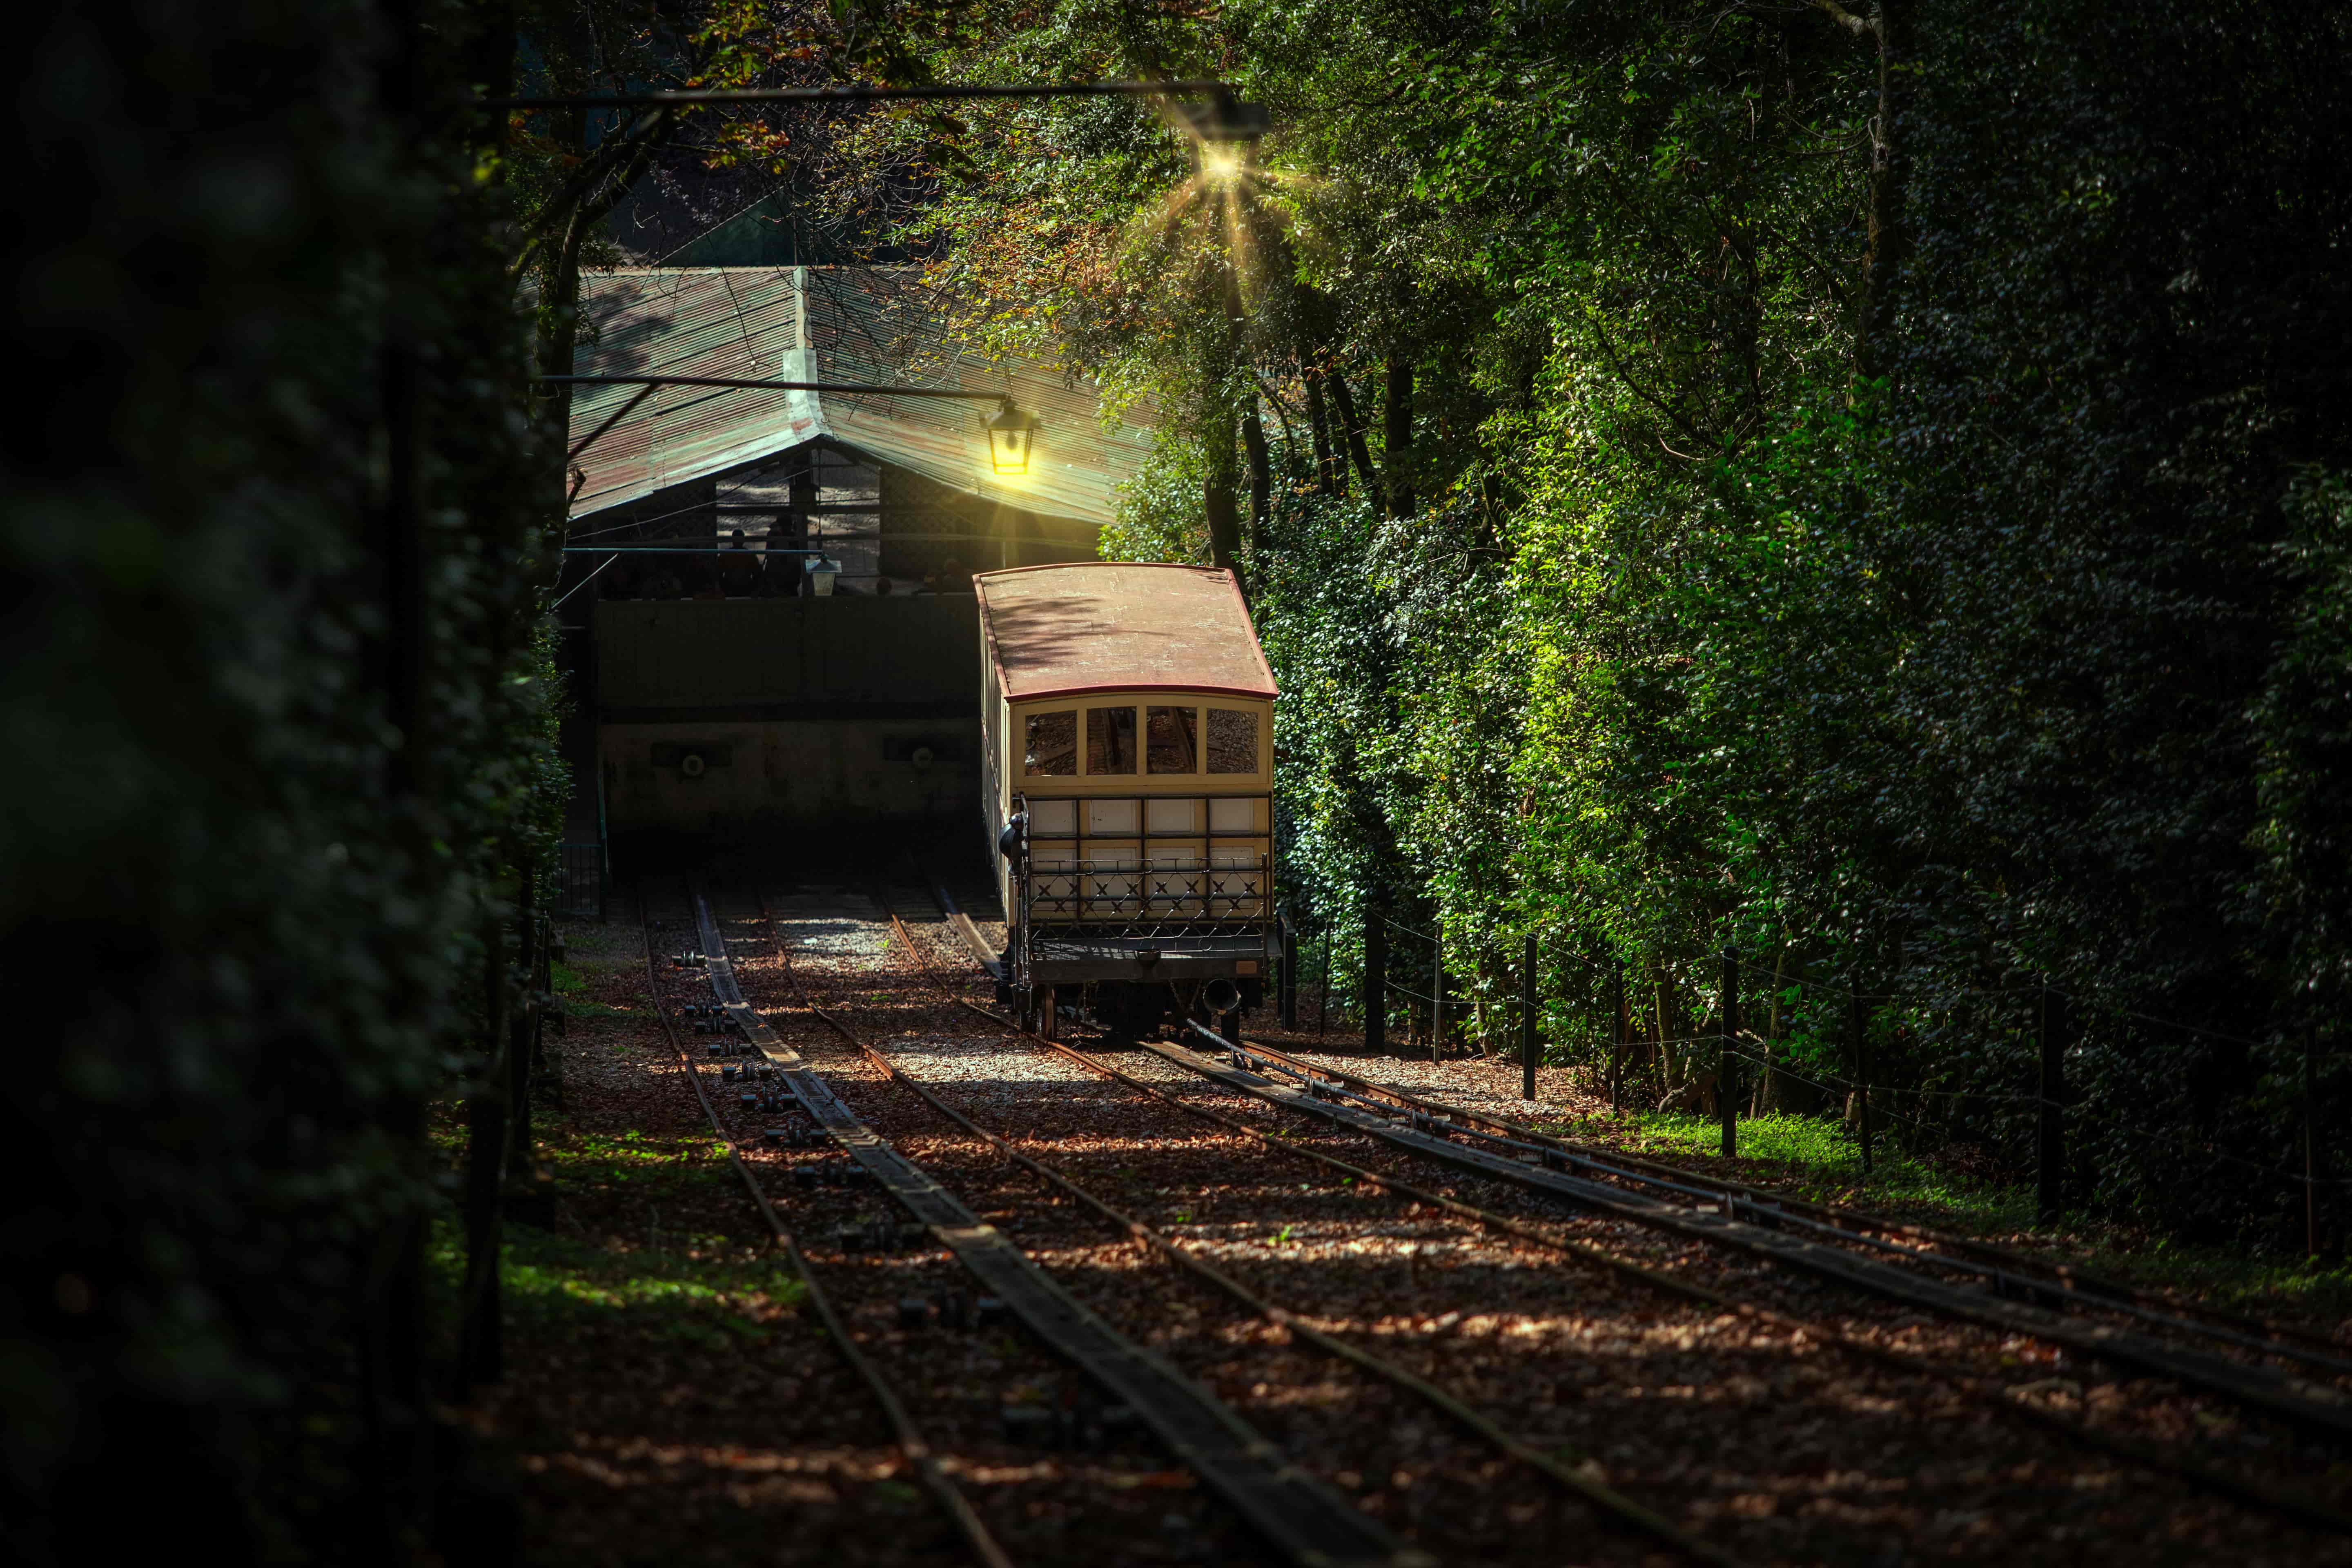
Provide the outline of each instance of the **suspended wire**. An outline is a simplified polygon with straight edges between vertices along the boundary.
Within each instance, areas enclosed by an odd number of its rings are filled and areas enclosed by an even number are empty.
[[[1438,939],[1429,933],[1421,931],[1376,910],[1376,916],[1383,924],[1392,930],[1402,931],[1423,942],[1435,942]]]
[[[567,532],[566,539],[575,541],[597,538],[607,534],[647,527],[657,522],[699,511],[706,511],[718,505],[737,504],[715,500],[710,502],[698,502],[667,512],[590,531]],[[812,468],[802,468],[784,475],[785,482],[814,471]],[[780,514],[792,510],[789,502],[778,502],[771,510]],[[681,408],[688,405],[679,404],[673,408]]]
[[[551,615],[571,597],[584,588],[607,568],[621,558],[616,553],[609,556],[588,574],[583,579],[555,600],[548,608]]]
[[[2261,1048],[2280,1043],[2278,1036],[2266,1040],[2255,1040],[2200,1026],[2157,1017],[2126,1009],[2121,1015],[2138,1021],[2252,1048]]]

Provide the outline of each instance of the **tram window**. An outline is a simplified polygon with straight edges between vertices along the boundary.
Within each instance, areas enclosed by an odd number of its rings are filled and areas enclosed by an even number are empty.
[[[1192,708],[1154,706],[1147,709],[1146,741],[1147,772],[1155,774],[1192,774],[1198,772],[1196,733],[1197,711]]]
[[[1257,715],[1252,711],[1213,709],[1208,710],[1207,772],[1213,774],[1255,774],[1258,771]]]
[[[1069,776],[1076,774],[1076,714],[1075,710],[1058,710],[1027,715],[1024,770],[1029,776]]]
[[[1086,773],[1090,775],[1133,774],[1136,769],[1136,710],[1132,708],[1094,708],[1087,710]]]

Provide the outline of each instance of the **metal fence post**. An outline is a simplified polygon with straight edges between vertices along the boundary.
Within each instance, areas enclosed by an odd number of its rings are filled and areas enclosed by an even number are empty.
[[[1297,1021],[1297,935],[1292,921],[1286,916],[1283,922],[1281,938],[1279,1005],[1280,1026],[1286,1031],[1296,1031]]]
[[[1331,1026],[1331,921],[1324,921],[1324,983],[1315,994],[1315,1039],[1321,1039]]]
[[[1430,1059],[1433,1065],[1439,1060],[1444,1025],[1444,981],[1443,963],[1442,936],[1439,931],[1440,918],[1433,918],[1433,931],[1431,936],[1431,1009]]]
[[[2064,998],[2053,986],[2043,988],[2040,1033],[2039,1109],[2037,1147],[2037,1194],[2038,1224],[2055,1224],[2063,1207],[2063,1057],[2066,1025]]]
[[[1607,956],[1611,976],[1611,1073],[1609,1086],[1611,1110],[1613,1113],[1622,1110],[1622,1081],[1629,1023],[1624,979],[1624,963],[1612,953]]]
[[[1853,977],[1850,1002],[1849,1029],[1859,1106],[1859,1137],[1862,1170],[1866,1177],[1871,1172],[1873,1160],[1873,1135],[1870,1097],[1870,1070],[1864,1000],[1857,975]]]
[[[1537,1005],[1538,993],[1537,965],[1538,955],[1538,939],[1532,932],[1525,937],[1522,999],[1523,1098],[1533,1102],[1537,1098],[1538,1037]]]
[[[1734,1157],[1737,1152],[1737,1082],[1735,1050],[1739,1021],[1738,950],[1727,945],[1722,952],[1721,1034],[1717,1089],[1720,1127],[1722,1156]]]
[[[1382,916],[1376,905],[1367,904],[1364,931],[1364,961],[1362,995],[1364,1047],[1368,1055],[1386,1054],[1386,947]]]

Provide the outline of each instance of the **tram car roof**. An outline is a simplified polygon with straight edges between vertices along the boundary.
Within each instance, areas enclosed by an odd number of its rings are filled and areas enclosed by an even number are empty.
[[[983,637],[1004,700],[1015,701],[1099,692],[1161,689],[1273,699],[1277,689],[1234,574],[1228,570],[1161,563],[1077,563],[1009,569],[975,576]]]

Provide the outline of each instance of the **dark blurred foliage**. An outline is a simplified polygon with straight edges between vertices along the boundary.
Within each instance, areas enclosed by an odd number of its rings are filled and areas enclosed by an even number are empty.
[[[516,874],[544,850],[546,685],[532,627],[555,470],[520,400],[529,324],[513,311],[484,127],[460,113],[484,30],[463,6],[133,3],[56,6],[29,20],[6,74],[23,139],[6,255],[18,411],[0,434],[0,590],[6,605],[0,732],[16,764],[0,792],[0,918],[13,1066],[0,1139],[16,1156],[0,1288],[0,1539],[11,1562],[85,1563],[163,1550],[226,1562],[410,1560],[425,1547],[435,1470],[418,1263],[422,1218],[437,1201],[421,1137],[425,1100],[461,1079],[481,1026],[484,932],[512,914]]]

